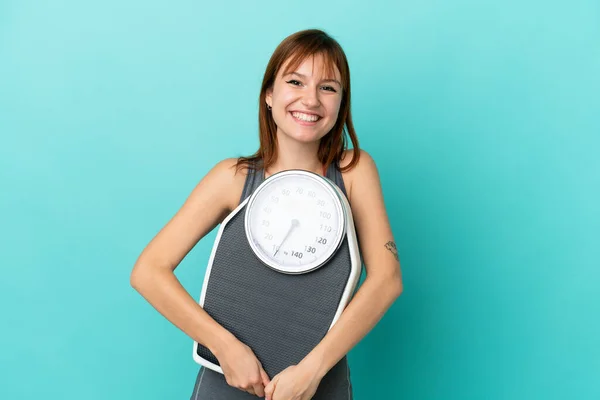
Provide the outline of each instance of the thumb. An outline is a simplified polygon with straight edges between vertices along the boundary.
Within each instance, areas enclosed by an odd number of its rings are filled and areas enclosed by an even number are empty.
[[[265,400],[272,400],[272,396],[275,389],[275,386],[277,382],[278,378],[276,375],[270,382],[265,389]]]
[[[270,383],[270,379],[266,372],[261,367],[261,370],[260,371],[263,383],[263,384],[265,387]]]

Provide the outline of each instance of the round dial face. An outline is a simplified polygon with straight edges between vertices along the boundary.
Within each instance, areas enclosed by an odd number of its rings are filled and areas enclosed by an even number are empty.
[[[253,194],[248,203],[245,219],[246,234],[250,245],[256,255],[267,265],[281,272],[294,274],[307,272],[322,266],[335,252],[339,246],[345,232],[345,211],[334,184],[314,173],[300,170],[291,170],[278,173],[268,178]]]

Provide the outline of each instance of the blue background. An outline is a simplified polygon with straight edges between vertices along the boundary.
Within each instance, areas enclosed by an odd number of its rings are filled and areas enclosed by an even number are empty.
[[[278,43],[292,32],[313,27],[323,28],[343,45],[351,65],[354,118],[361,146],[373,156],[379,168],[385,199],[402,263],[405,291],[375,329],[349,353],[356,399],[600,399],[600,211],[600,4],[596,1],[396,1],[213,2],[116,0],[32,2],[0,1],[0,277],[1,330],[0,399],[189,399],[198,367],[191,358],[193,341],[164,319],[129,286],[129,273],[142,248],[178,209],[197,182],[219,160],[256,151],[258,92],[265,66]],[[216,229],[198,243],[176,272],[178,277],[197,300]]]

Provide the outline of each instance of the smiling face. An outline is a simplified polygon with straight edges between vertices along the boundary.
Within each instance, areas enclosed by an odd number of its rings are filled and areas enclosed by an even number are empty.
[[[283,134],[295,140],[303,142],[311,142],[318,141],[330,131],[336,123],[342,99],[342,90],[340,73],[337,67],[333,65],[335,76],[329,76],[325,67],[323,56],[319,54],[306,58],[295,70],[286,72],[287,62],[282,66],[277,75],[273,87],[266,92],[266,103],[272,107],[272,114],[277,127],[277,133],[278,137]]]

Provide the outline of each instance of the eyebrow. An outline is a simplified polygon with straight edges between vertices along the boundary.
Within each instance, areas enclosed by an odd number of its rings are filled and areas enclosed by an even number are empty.
[[[295,71],[285,75],[285,76],[290,75],[296,75],[302,78],[306,79],[307,77],[304,75],[298,72],[295,72]],[[325,79],[320,82],[333,82],[337,83],[340,87],[342,86],[340,82],[338,80],[334,79]]]

